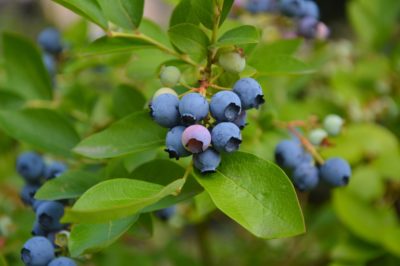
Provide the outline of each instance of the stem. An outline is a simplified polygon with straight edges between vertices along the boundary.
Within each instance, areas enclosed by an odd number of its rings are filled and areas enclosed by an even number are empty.
[[[213,261],[211,255],[211,254],[208,243],[208,239],[207,224],[203,222],[197,225],[196,226],[196,232],[198,244],[199,252],[200,250],[200,255],[202,260],[202,264],[205,266],[211,266],[213,265]]]
[[[231,90],[231,88],[223,87],[216,84],[210,83],[209,82],[208,86],[218,90]]]
[[[198,67],[198,64],[192,60],[187,55],[178,53],[177,52],[152,38],[140,32],[132,34],[131,33],[113,32],[113,31],[109,33],[110,36],[115,37],[128,37],[143,40],[155,46],[160,50],[166,53],[176,57],[181,60],[193,66]]]
[[[182,178],[185,181],[182,186],[177,189],[176,194],[177,195],[179,195],[181,192],[184,185],[185,184],[188,177],[193,168],[193,160],[192,160],[186,169],[184,174]]]

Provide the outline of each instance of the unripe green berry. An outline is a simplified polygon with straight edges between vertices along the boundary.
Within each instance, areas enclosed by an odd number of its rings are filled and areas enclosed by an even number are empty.
[[[167,87],[172,87],[176,85],[177,85],[180,80],[181,74],[180,70],[177,67],[173,66],[165,66],[161,69],[159,77],[162,84]]]
[[[333,114],[326,116],[323,123],[324,127],[324,128],[330,136],[337,136],[341,131],[342,127],[344,123],[343,119],[340,116]]]
[[[172,94],[178,97],[178,95],[173,89],[165,87],[159,89],[154,93],[153,98],[153,100],[159,96],[163,94]]]
[[[317,146],[321,144],[324,139],[327,138],[328,134],[324,129],[314,129],[316,130],[312,130],[309,135],[309,139],[312,144]]]
[[[239,73],[243,71],[245,67],[246,63],[246,62],[245,58],[240,55],[239,53],[235,52],[227,52],[229,53],[224,53],[219,56],[219,64],[225,71],[235,73]]]

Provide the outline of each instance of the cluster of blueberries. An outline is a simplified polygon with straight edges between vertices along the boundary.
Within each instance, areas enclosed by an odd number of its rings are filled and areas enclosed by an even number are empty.
[[[253,13],[260,13],[264,12],[269,13],[276,13],[278,12],[284,15],[295,19],[297,26],[297,35],[310,39],[326,39],[329,34],[329,28],[323,23],[319,21],[319,16],[320,14],[318,5],[312,0],[248,0],[246,5],[246,9]]]
[[[64,213],[64,202],[56,201],[50,201],[38,200],[34,198],[37,191],[43,183],[57,177],[68,169],[62,162],[55,161],[47,166],[42,157],[38,154],[33,152],[25,152],[18,157],[16,165],[17,172],[21,175],[26,182],[20,194],[22,200],[26,205],[31,206],[36,216],[32,231],[33,237],[28,240],[24,245],[21,251],[21,258],[24,264],[28,266],[76,266],[76,263],[70,258],[60,256],[56,258],[56,250],[57,246],[55,242],[56,234],[66,228],[66,224],[61,224],[60,220]]]
[[[41,48],[43,52],[43,61],[46,68],[48,72],[54,83],[54,78],[56,73],[57,59],[63,50],[63,46],[60,33],[57,29],[52,27],[48,27],[40,32],[37,38],[37,42]]]
[[[253,108],[257,108],[264,103],[263,93],[260,84],[255,80],[251,78],[242,78],[234,84],[232,91],[226,90],[222,90],[212,96],[210,103],[201,93],[193,92],[187,93],[180,99],[175,91],[169,88],[162,88],[155,93],[149,106],[151,116],[159,125],[170,129],[167,134],[166,139],[166,150],[171,158],[187,157],[193,154],[194,166],[202,173],[214,172],[221,161],[220,153],[223,152],[229,153],[237,151],[242,140],[241,131],[246,125],[246,110]],[[160,76],[163,85],[172,85],[168,81],[176,81],[180,78],[171,79],[171,76],[165,82],[165,71],[173,67],[165,67]]]
[[[347,185],[351,176],[351,168],[348,162],[341,158],[335,157],[327,160],[322,164],[315,163],[313,156],[304,149],[301,142],[298,138],[294,137],[293,139],[281,141],[275,148],[275,159],[278,165],[284,169],[291,179],[294,185],[301,191],[308,191],[314,189],[318,184],[320,179],[334,187]],[[335,136],[340,133],[343,122],[342,118],[336,115],[328,115],[324,121],[324,129],[317,129],[312,131],[309,138],[311,143],[314,145],[321,145],[328,136]]]

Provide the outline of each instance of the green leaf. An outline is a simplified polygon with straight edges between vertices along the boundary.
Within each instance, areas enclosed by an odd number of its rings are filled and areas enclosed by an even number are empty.
[[[394,254],[398,256],[400,256],[400,225],[395,226],[397,227],[393,227],[387,228],[385,235],[383,238],[383,243],[386,249]]]
[[[104,36],[92,42],[89,46],[82,49],[80,52],[82,56],[96,55],[118,53],[129,53],[137,49],[150,48],[155,46],[147,41],[138,38],[132,37],[112,37]]]
[[[143,19],[143,20],[140,25],[139,29],[140,33],[141,33],[151,38],[168,47],[172,48],[172,46],[170,42],[167,34],[165,30],[161,28],[158,24],[148,19]]]
[[[193,9],[197,17],[202,24],[207,28],[211,30],[213,29],[214,21],[214,7],[213,0],[192,0],[192,3]]]
[[[181,179],[176,180],[164,187],[160,185],[139,180],[119,178],[104,181],[91,188],[80,197],[71,209],[67,209],[63,218],[63,222],[88,223],[100,223],[121,218],[132,215],[139,212],[144,208],[157,202],[166,196],[174,194],[183,186],[185,180]]]
[[[130,174],[130,178],[137,180],[141,180],[154,183],[165,186],[177,179],[184,177],[185,169],[181,166],[169,160],[157,159],[143,164],[137,168]],[[165,198],[153,205],[146,208],[144,211],[148,212],[165,208],[185,200],[194,196],[199,193],[203,190],[194,179],[193,175],[189,175],[185,184],[181,192],[176,196],[169,196]]]
[[[90,172],[79,170],[75,170],[73,171],[68,171],[57,177],[44,183],[43,185],[35,195],[35,198],[42,200],[50,200],[71,199],[76,198],[80,196],[91,187],[93,186],[102,180],[102,176],[98,174]]]
[[[195,14],[195,11],[193,7],[191,1],[193,0],[183,0],[179,2],[179,3],[175,8],[172,13],[169,24],[169,27],[172,27],[176,25],[184,23],[188,23],[197,25],[199,22]]]
[[[23,106],[24,102],[24,100],[17,94],[11,91],[0,89],[0,110],[13,110],[18,109]]]
[[[223,3],[221,15],[219,26],[221,26],[225,20],[228,16],[232,6],[234,2],[234,0],[224,0]]]
[[[4,130],[9,135],[21,141],[23,141],[49,152],[66,156],[71,156],[71,150],[79,141],[79,137],[72,125],[63,116],[56,112],[48,109],[33,109],[30,108],[18,111],[0,111],[0,128]]]
[[[144,106],[145,106],[146,100],[143,94],[138,90],[136,88],[126,84],[118,86],[116,90],[114,90],[113,95],[113,109],[115,114],[120,118],[124,117],[135,112],[143,110]]]
[[[3,53],[5,61],[5,66],[8,79],[8,87],[13,89],[17,93],[27,99],[51,99],[52,95],[52,87],[50,78],[44,65],[38,49],[28,40],[23,37],[10,33],[3,33]]]
[[[68,247],[72,257],[77,257],[85,253],[92,253],[98,251],[107,247],[120,238],[138,219],[139,215],[135,215],[133,216],[125,217],[125,218],[108,222],[103,224],[77,224],[73,226],[71,232],[68,243]]]
[[[106,29],[108,28],[107,21],[99,5],[96,0],[52,0],[57,3],[86,18],[93,22],[101,27],[101,28]]]
[[[165,139],[166,130],[162,128],[153,121],[152,120],[147,112],[139,112],[128,116],[118,121],[105,130],[90,136],[78,144],[74,149],[75,152],[87,157],[96,159],[117,157],[123,155],[151,149],[159,147],[164,143]]]
[[[270,162],[261,159],[253,155],[240,152],[223,156],[221,165],[214,174],[206,175],[201,175],[196,170],[195,175],[196,179],[204,188],[209,194],[214,203],[220,210],[258,237],[267,238],[287,237],[303,233],[305,230],[302,213],[292,184],[283,171],[277,166]]]
[[[258,31],[254,26],[244,25],[245,26],[240,26],[231,30],[230,30],[225,33],[219,38],[217,43],[216,46],[218,47],[234,45],[248,44],[253,43],[258,43],[260,37]]]
[[[144,0],[118,0],[114,1],[104,0],[97,0],[102,10],[105,15],[110,21],[123,28],[131,30],[138,27],[141,21],[143,15],[144,5]]]
[[[298,74],[310,74],[314,72],[314,71],[310,66],[303,62],[291,56],[287,55],[273,55],[267,56],[260,53],[256,50],[252,55],[249,60],[249,65],[257,69],[259,75],[275,75]]]
[[[129,235],[133,235],[134,238],[139,239],[148,239],[152,237],[153,235],[153,231],[154,231],[152,218],[150,213],[144,213],[146,214],[141,214],[137,222],[129,229],[128,234]]]
[[[171,28],[170,28],[168,32],[172,43],[180,50],[185,53],[186,53],[195,60],[198,61],[202,60],[206,55],[208,50],[206,49],[209,45],[209,40],[207,36],[198,26],[191,24],[186,23],[184,24],[179,24]]]

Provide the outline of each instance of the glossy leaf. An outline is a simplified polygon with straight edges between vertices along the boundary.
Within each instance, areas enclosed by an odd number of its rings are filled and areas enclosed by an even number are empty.
[[[131,37],[113,37],[103,36],[95,41],[85,48],[81,50],[81,55],[85,56],[92,55],[96,55],[118,53],[129,53],[137,49],[150,48],[154,46],[147,41],[143,40],[139,38]]]
[[[129,29],[133,29],[138,27],[141,21],[143,15],[144,5],[144,0],[117,0],[113,1],[105,0],[97,0],[102,10],[105,15],[110,21],[123,28]]]
[[[0,110],[4,109],[5,110],[9,109],[10,110],[18,109],[23,106],[24,102],[23,98],[21,97],[17,94],[11,91],[0,89]]]
[[[120,118],[142,110],[145,106],[146,100],[144,96],[140,91],[133,87],[125,84],[119,86],[114,90],[113,97],[113,109],[115,114]]]
[[[84,156],[97,159],[104,158],[110,158],[146,150],[159,147],[165,142],[165,130],[155,123],[147,112],[139,112],[128,116],[110,126],[110,127],[85,139],[74,148],[75,152]]]
[[[178,24],[187,23],[198,25],[198,20],[195,14],[195,12],[194,8],[192,4],[192,0],[182,0],[178,4],[173,11],[170,19],[169,26],[172,27]]]
[[[215,45],[219,47],[224,46],[237,45],[254,43],[258,43],[260,37],[257,29],[253,26],[247,25],[243,25],[245,26],[240,26],[231,30],[230,30],[225,33],[219,38],[217,44]]]
[[[213,0],[192,0],[193,9],[197,17],[202,24],[207,28],[211,30],[213,29],[214,21],[214,7]]]
[[[47,109],[25,109],[18,111],[0,111],[0,128],[4,130],[9,135],[16,139],[23,141],[49,152],[66,156],[71,156],[71,150],[79,141],[79,137],[75,130],[68,120],[57,112]]]
[[[223,162],[214,174],[205,175],[195,172],[196,179],[204,188],[209,194],[214,203],[220,210],[258,237],[265,238],[287,237],[303,233],[305,230],[304,223],[300,207],[293,187],[290,181],[283,171],[277,166],[270,162],[261,159],[253,155],[240,152],[234,154],[223,156],[222,161]]]

